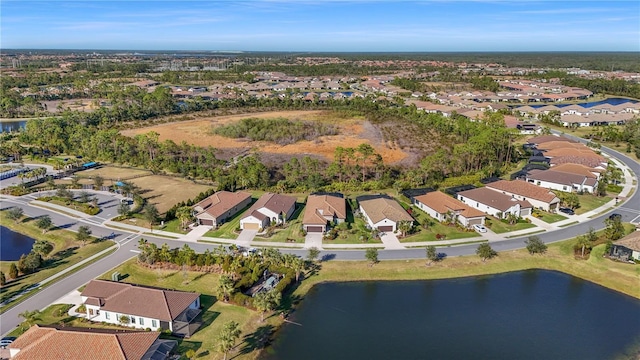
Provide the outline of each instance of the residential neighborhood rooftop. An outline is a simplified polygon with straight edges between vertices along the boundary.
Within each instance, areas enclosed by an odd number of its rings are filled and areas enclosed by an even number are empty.
[[[18,353],[11,359],[22,360],[44,360],[59,359],[80,360],[84,359],[107,360],[141,360],[159,337],[159,332],[122,331],[114,330],[104,330],[73,328],[65,328],[45,327],[34,325],[9,346],[11,351]]]
[[[489,189],[490,188],[515,194],[528,198],[539,200],[545,202],[550,202],[557,198],[555,194],[547,189],[534,185],[525,181],[519,180],[508,181],[504,180],[493,182],[486,185]]]
[[[193,206],[197,210],[202,209],[201,212],[205,212],[215,217],[219,217],[246,199],[251,197],[250,193],[241,191],[235,192],[219,191],[206,198]]]
[[[415,197],[416,200],[426,205],[441,214],[446,213],[449,211],[458,212],[463,216],[468,218],[473,217],[483,216],[486,214],[481,211],[471,207],[468,205],[439,191],[436,191]]]
[[[358,202],[364,210],[369,218],[373,223],[377,223],[385,219],[388,219],[396,222],[401,221],[412,221],[414,220],[398,202],[392,199],[385,197],[377,197],[373,198],[367,197],[362,198],[358,198]]]
[[[492,207],[501,211],[505,211],[512,207],[515,204],[520,204],[521,208],[533,208],[532,204],[527,201],[521,201],[517,200],[511,196],[504,194],[483,187],[470,190],[459,192],[458,195]]]
[[[303,224],[311,224],[324,225],[327,221],[325,217],[335,215],[337,218],[346,219],[346,203],[344,198],[331,195],[308,195],[303,221]]]
[[[146,287],[125,283],[102,280],[93,280],[86,285],[80,296],[87,298],[85,304],[100,306],[101,310],[147,317],[157,319],[164,321],[172,321],[193,303],[200,295],[197,293],[169,290]]]

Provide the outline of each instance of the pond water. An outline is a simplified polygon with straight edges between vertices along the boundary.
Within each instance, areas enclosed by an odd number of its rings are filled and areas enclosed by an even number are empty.
[[[290,320],[301,325],[287,324],[276,334],[273,344],[263,351],[262,359],[519,359],[609,359],[627,352],[635,354],[631,358],[636,359],[640,338],[640,300],[607,289],[580,279],[560,273],[545,271],[527,271],[499,275],[447,280],[382,282],[331,283],[314,286]]]
[[[13,231],[5,227],[0,226],[0,261],[15,261],[19,259],[22,254],[28,254],[31,250],[35,240],[29,237]]]
[[[589,108],[600,105],[607,104],[613,106],[626,103],[635,103],[639,102],[634,100],[623,98],[608,98],[603,100],[590,102],[586,102],[573,104],[555,104],[551,103],[539,105],[529,105],[533,108],[538,108],[543,107],[549,105],[554,105],[559,108],[560,108],[572,105],[576,105],[580,106],[584,108]]]

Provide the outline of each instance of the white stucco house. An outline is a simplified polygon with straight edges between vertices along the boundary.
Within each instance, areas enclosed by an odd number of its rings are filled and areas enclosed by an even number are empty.
[[[190,336],[201,325],[200,294],[196,293],[152,288],[125,283],[102,280],[93,280],[86,285],[81,294],[81,298],[86,308],[87,320],[115,324],[139,329],[168,330],[177,335]]]

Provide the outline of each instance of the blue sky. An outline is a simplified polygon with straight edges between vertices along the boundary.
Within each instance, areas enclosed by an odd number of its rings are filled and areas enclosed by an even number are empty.
[[[213,1],[100,1],[60,1],[2,0],[0,4],[0,48],[167,50],[319,51],[640,51],[640,1],[535,1],[521,0],[505,1],[495,0],[457,1],[453,0],[415,1],[260,0],[250,1],[217,0]]]

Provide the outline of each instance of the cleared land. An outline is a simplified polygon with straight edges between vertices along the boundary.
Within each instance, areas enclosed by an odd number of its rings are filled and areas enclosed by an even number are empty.
[[[86,170],[75,173],[76,176],[82,177],[91,178],[99,176],[105,179],[105,185],[110,185],[108,179],[115,180],[124,180],[129,179],[136,176],[147,175],[152,175],[152,172],[148,170],[129,168],[118,167],[110,166],[104,166],[99,168]]]
[[[167,176],[156,175],[152,175],[129,180],[142,190],[142,196],[150,203],[155,205],[160,213],[165,212],[177,203],[193,198],[200,193],[208,190],[210,186],[196,184],[192,181],[180,178]]]
[[[298,155],[316,156],[329,161],[333,160],[335,148],[339,146],[346,147],[356,147],[360,144],[367,143],[373,146],[387,164],[397,163],[408,157],[408,153],[391,144],[385,143],[381,133],[365,119],[358,117],[342,117],[334,112],[326,111],[275,111],[269,112],[213,117],[206,117],[196,120],[171,123],[123,131],[122,135],[133,136],[153,131],[159,134],[159,141],[171,140],[177,143],[185,142],[199,146],[211,146],[221,150],[221,158],[229,158],[255,148],[259,149],[261,153],[291,156]],[[312,141],[301,141],[283,146],[274,143],[263,141],[249,141],[245,139],[234,139],[212,134],[210,129],[236,122],[246,118],[269,119],[284,118],[294,121],[324,122],[335,125],[338,129],[338,135],[321,136]]]

